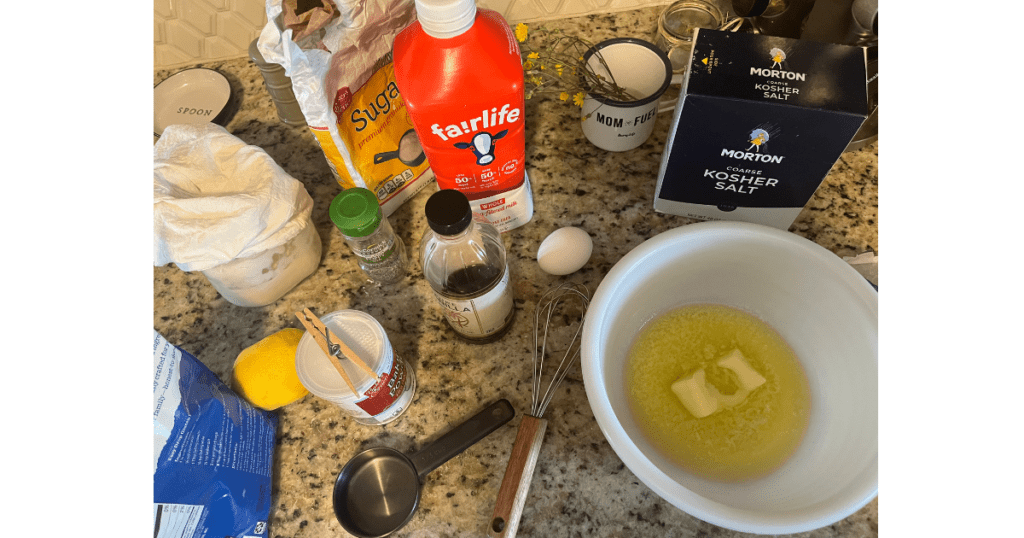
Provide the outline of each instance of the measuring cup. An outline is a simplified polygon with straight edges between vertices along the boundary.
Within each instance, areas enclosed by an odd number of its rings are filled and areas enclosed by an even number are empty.
[[[404,164],[408,166],[417,166],[425,160],[425,154],[414,129],[410,129],[402,135],[397,150],[379,153],[374,156],[374,164],[380,164],[393,159],[397,158]]]
[[[357,454],[344,467],[337,478],[333,494],[334,513],[346,532],[362,538],[377,538],[387,536],[404,526],[412,517],[418,506],[422,483],[427,474],[468,448],[513,418],[515,408],[505,399],[500,399],[410,456],[388,447],[372,448]]]

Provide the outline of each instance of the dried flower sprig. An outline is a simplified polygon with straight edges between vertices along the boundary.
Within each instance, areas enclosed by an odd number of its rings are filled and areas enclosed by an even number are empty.
[[[555,95],[561,100],[582,107],[587,92],[622,101],[630,101],[637,98],[616,83],[614,76],[606,77],[598,73],[584,61],[584,54],[594,45],[587,40],[574,36],[566,35],[560,30],[549,30],[543,27],[536,28],[533,33],[540,46],[536,47],[526,43],[530,33],[527,24],[519,23],[515,29],[516,38],[522,45],[524,76],[527,100],[536,95]],[[605,72],[612,75],[601,53],[597,51],[595,55]]]

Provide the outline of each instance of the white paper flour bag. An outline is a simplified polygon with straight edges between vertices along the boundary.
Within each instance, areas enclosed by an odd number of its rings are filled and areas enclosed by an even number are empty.
[[[154,147],[154,265],[161,266],[172,262],[185,271],[200,271],[227,300],[239,306],[263,306],[274,302],[313,272],[320,263],[321,242],[310,217],[313,202],[302,183],[290,176],[261,148],[247,144],[216,124],[169,125]]]

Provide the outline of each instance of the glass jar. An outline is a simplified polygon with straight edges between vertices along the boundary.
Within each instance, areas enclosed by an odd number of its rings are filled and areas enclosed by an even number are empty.
[[[457,335],[472,343],[490,343],[503,336],[511,327],[514,316],[514,306],[505,248],[499,231],[483,217],[475,215],[466,196],[457,190],[439,190],[426,201],[425,212],[429,228],[422,237],[420,249],[424,276],[431,287],[447,321]]]
[[[719,29],[725,21],[723,12],[715,2],[701,0],[679,0],[667,7],[661,14],[658,21],[658,26],[654,40],[655,45],[666,53],[669,57],[674,73],[683,73],[687,68],[692,48],[693,30],[697,28],[712,29]]]
[[[339,229],[358,261],[360,267],[373,282],[388,284],[402,280],[407,275],[407,257],[404,244],[394,233],[389,221],[385,218],[376,196],[369,190],[362,188],[351,188],[345,190],[336,196],[329,207],[330,218]]]

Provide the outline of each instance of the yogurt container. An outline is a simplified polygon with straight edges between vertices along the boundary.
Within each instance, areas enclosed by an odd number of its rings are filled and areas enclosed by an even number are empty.
[[[305,223],[300,232],[288,241],[250,257],[241,257],[201,271],[210,283],[226,300],[238,306],[249,307],[265,306],[274,303],[315,271],[319,264],[322,251],[321,240],[308,214],[298,220]]]
[[[377,381],[350,359],[341,359],[340,363],[355,387],[358,394],[354,393],[309,332],[302,336],[296,351],[296,371],[301,382],[311,393],[337,405],[357,422],[367,425],[384,425],[396,419],[409,407],[415,393],[416,383],[415,374],[406,362],[394,352],[384,329],[372,316],[357,310],[340,310],[319,318],[330,332],[347,344],[378,376]]]

